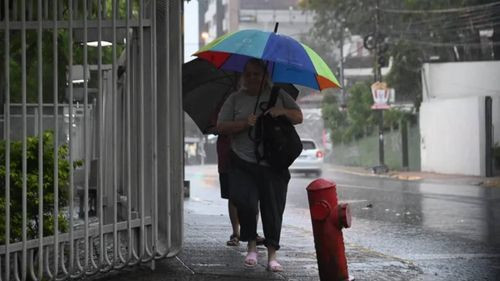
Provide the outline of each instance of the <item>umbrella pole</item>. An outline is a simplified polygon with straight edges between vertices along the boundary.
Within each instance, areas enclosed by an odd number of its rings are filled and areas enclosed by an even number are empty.
[[[259,92],[256,103],[255,102],[254,111],[253,113],[256,114],[257,109],[261,94],[263,85],[265,78],[266,73],[267,75],[267,70],[269,62],[270,61],[266,61],[266,63],[264,71],[264,75],[262,78],[259,88]],[[278,30],[279,22],[276,22],[275,25],[274,29],[274,33],[276,34]]]

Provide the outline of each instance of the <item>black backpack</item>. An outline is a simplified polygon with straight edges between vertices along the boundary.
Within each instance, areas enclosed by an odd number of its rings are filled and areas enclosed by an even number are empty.
[[[263,114],[258,117],[255,127],[255,154],[258,162],[265,160],[268,162],[273,169],[278,170],[287,169],[301,153],[303,148],[301,140],[294,127],[285,115],[274,118],[269,114]],[[273,87],[266,111],[275,105],[278,96],[279,88],[277,87]],[[263,155],[260,154],[258,148],[261,143],[263,144]]]

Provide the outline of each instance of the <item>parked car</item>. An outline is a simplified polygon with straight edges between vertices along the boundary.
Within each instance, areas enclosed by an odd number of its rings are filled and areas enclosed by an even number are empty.
[[[324,159],[324,152],[320,149],[319,149],[314,140],[310,139],[301,139],[303,147],[303,149],[300,155],[293,163],[289,168],[290,172],[295,173],[305,173],[306,177],[312,175],[317,177],[321,176],[322,172],[322,168]]]

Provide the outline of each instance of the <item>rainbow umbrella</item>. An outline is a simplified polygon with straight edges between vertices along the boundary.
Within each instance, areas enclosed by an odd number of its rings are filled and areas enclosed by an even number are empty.
[[[298,84],[318,90],[322,90],[328,88],[340,88],[340,84],[330,69],[320,56],[309,47],[288,36],[259,30],[243,30],[226,34],[216,39],[196,52],[194,55],[210,62],[218,68],[228,70],[242,72],[247,61],[251,58],[258,58],[269,62],[268,67],[273,82]]]

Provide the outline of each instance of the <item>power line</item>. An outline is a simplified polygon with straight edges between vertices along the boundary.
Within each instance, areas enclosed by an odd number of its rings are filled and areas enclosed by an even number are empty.
[[[395,9],[380,8],[378,9],[382,12],[390,13],[409,14],[432,14],[449,13],[464,12],[468,12],[478,10],[487,9],[495,6],[500,5],[500,1],[495,2],[486,4],[470,6],[458,8],[439,9],[429,10],[415,10]]]
[[[413,16],[409,19],[406,20],[410,26],[415,28],[440,25],[450,25],[450,24],[459,26],[474,23],[488,21],[493,21],[497,19],[500,12],[500,6],[491,9],[486,11],[480,11],[476,13],[468,13],[453,15],[445,14],[447,15],[431,16],[427,15],[423,18],[416,18],[417,16]],[[384,17],[385,20],[390,22],[395,18],[390,16],[388,17]],[[403,19],[398,19],[399,22]]]
[[[465,15],[456,15],[452,17],[448,16],[443,16],[436,18],[425,19],[412,21],[412,24],[417,26],[422,25],[432,25],[449,23],[452,22],[465,23],[469,23],[464,21],[475,21],[490,20],[493,18],[497,18],[496,12],[500,12],[500,6],[494,11],[488,11],[475,14],[471,14],[467,16]]]
[[[480,43],[474,43],[454,42],[450,42],[446,43],[440,42],[436,42],[417,40],[410,39],[404,38],[399,38],[399,40],[401,40],[412,43],[418,45],[425,45],[435,47],[463,47],[480,48],[484,46],[486,44]],[[500,46],[500,42],[492,42],[487,45],[497,46]],[[391,42],[389,43],[395,44],[395,42]]]
[[[456,32],[468,30],[472,27],[477,30],[487,29],[489,28],[493,28],[500,25],[500,21],[490,23],[488,22],[479,24],[475,24],[472,26],[455,26],[436,28],[431,28],[420,30],[396,30],[388,26],[384,26],[384,30],[390,30],[384,34],[393,34],[400,35],[402,34],[414,36],[417,35],[424,35],[428,33],[433,31],[446,32]]]

